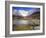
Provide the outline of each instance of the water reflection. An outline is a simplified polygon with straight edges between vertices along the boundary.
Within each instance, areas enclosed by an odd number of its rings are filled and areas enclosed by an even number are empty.
[[[33,23],[29,20],[14,20],[14,24],[18,25],[23,24],[31,24]]]

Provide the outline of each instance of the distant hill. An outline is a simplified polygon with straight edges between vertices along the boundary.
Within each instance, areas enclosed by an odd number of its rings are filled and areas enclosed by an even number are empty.
[[[33,14],[25,17],[18,15],[13,15],[13,20],[14,18],[21,19],[32,19],[30,18],[35,19],[40,19],[40,12],[34,12]]]
[[[40,12],[36,12],[31,15],[31,16],[33,19],[37,18],[35,19],[40,19]]]

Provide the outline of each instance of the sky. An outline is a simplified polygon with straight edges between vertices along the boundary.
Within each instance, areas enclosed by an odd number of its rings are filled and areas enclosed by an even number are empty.
[[[13,7],[13,10],[16,10],[14,9],[19,10],[26,10],[26,11],[30,10],[35,9],[39,10],[39,8],[34,8],[30,7],[32,8],[28,7]]]
[[[26,16],[30,15],[35,12],[39,12],[40,10],[40,8],[36,8],[28,7],[12,7],[13,13],[15,15]]]

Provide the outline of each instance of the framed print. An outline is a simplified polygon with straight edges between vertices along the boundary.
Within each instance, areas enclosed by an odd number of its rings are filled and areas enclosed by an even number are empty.
[[[7,37],[12,37],[19,36],[23,36],[36,35],[43,35],[44,33],[44,3],[34,3],[30,2],[32,3],[28,2],[24,2],[12,1],[6,1],[5,4],[5,15],[6,19],[4,20],[6,21],[5,24],[6,22],[5,28],[5,32],[6,30],[5,35]]]

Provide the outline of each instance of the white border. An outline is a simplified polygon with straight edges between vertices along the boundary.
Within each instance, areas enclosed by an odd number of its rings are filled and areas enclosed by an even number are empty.
[[[42,33],[43,31],[43,6],[39,5],[22,5],[10,4],[10,34],[20,34],[31,33]],[[12,31],[12,9],[13,5],[15,7],[31,7],[36,8],[40,8],[40,30],[34,30],[36,31],[33,30],[29,31],[31,30],[25,31]]]

